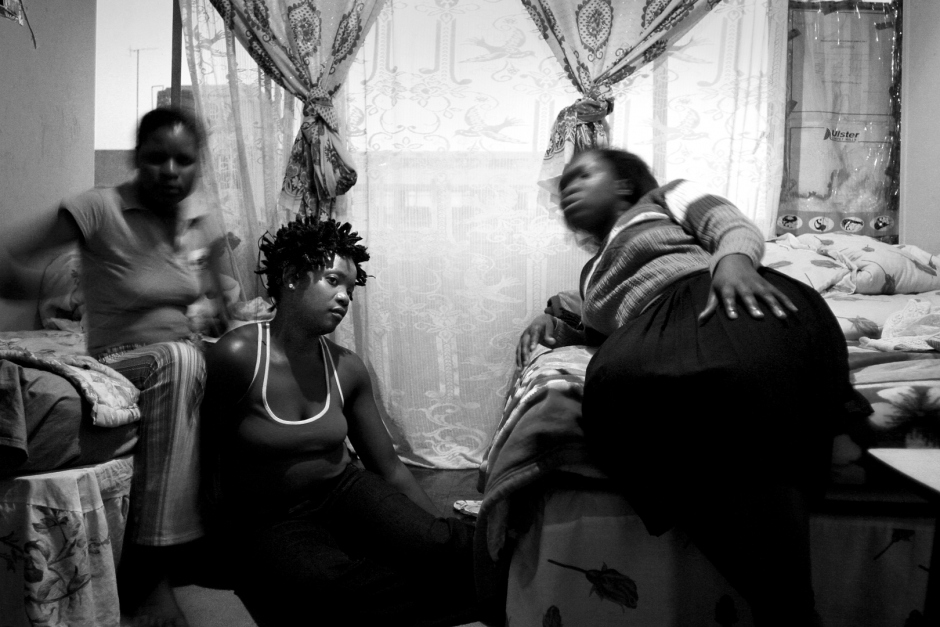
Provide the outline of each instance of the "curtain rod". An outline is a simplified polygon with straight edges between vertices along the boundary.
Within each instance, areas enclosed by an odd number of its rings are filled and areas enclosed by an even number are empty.
[[[182,24],[180,4],[180,0],[173,0],[172,36],[171,73],[171,88],[170,97],[171,105],[175,107],[181,107],[181,76],[182,54]]]

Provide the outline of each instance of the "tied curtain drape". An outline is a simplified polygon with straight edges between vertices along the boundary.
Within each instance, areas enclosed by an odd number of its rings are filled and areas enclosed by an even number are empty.
[[[267,76],[304,103],[301,127],[290,154],[280,200],[287,214],[321,211],[330,214],[337,196],[345,193],[356,183],[357,175],[347,152],[332,98],[340,87],[359,47],[380,10],[384,0],[212,0],[213,5],[224,19],[228,29],[248,51]]]
[[[537,182],[548,137],[559,110],[579,95],[520,0],[388,2],[383,7],[333,101],[359,181],[336,205],[337,218],[350,221],[369,247],[368,284],[356,292],[348,317],[338,328],[334,339],[362,356],[374,377],[376,395],[401,458],[413,464],[443,468],[477,468],[503,410],[520,332],[558,291],[576,289],[580,269],[591,253],[578,247]],[[659,181],[688,177],[731,199],[769,234],[780,189],[786,62],[787,6],[775,0],[722,0],[684,37],[671,41],[665,53],[610,89],[615,106],[608,117],[610,145],[629,149],[650,162]],[[250,298],[260,292],[251,272],[257,262],[257,236],[294,216],[276,207],[279,186],[299,123],[301,103],[263,74],[239,44],[227,52],[224,24],[207,0],[183,0],[184,26],[193,85],[186,86],[209,129],[210,154],[204,168],[204,187],[218,210],[244,271],[242,289]]]
[[[612,87],[658,57],[667,49],[669,42],[678,40],[721,0],[651,0],[644,2],[625,0],[585,0],[581,2],[566,0],[522,0],[532,19],[581,96],[574,104],[562,109],[554,124],[538,183],[553,192],[563,169],[575,153],[588,148],[610,146],[608,118],[613,106]]]

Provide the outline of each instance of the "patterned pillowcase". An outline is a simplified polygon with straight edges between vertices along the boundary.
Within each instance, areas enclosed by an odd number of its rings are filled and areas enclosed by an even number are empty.
[[[43,328],[82,332],[81,322],[85,312],[84,299],[80,284],[80,252],[73,249],[60,254],[51,260],[44,271],[40,286],[38,309],[41,324]]]
[[[847,264],[852,270],[857,294],[910,294],[940,289],[940,274],[938,270],[940,259],[915,246],[890,245],[866,236],[845,234],[803,234],[796,239],[817,252]]]
[[[821,293],[828,290],[849,293],[854,292],[854,286],[851,282],[851,269],[845,263],[820,254],[801,242],[792,234],[788,234],[766,242],[762,265],[776,270],[812,287]]]

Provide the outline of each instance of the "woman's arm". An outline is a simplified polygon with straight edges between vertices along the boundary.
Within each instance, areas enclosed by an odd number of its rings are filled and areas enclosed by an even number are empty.
[[[344,383],[344,413],[347,419],[350,439],[357,453],[367,468],[380,476],[421,507],[436,517],[442,515],[417,482],[412,474],[397,456],[375,400],[371,378],[363,362],[356,354],[331,343],[331,347],[339,357],[340,380]]]
[[[84,239],[82,233],[73,215],[62,207],[54,211],[46,212],[36,220],[27,225],[22,223],[4,230],[2,245],[0,249],[0,296],[11,299],[37,299],[47,254]]]
[[[225,296],[226,288],[222,270],[222,261],[225,249],[225,242],[223,238],[217,238],[210,246],[207,266],[211,285],[211,291],[208,295],[215,303],[221,327],[220,332],[224,333],[228,328],[232,320],[232,316],[229,310],[229,304]]]
[[[226,432],[238,419],[236,407],[249,388],[254,370],[257,336],[250,332],[255,325],[245,326],[223,336],[206,350],[206,379],[204,395],[200,410],[200,441],[202,498],[209,507],[209,516],[213,514],[221,501],[220,466],[223,439]]]
[[[796,307],[785,295],[757,273],[764,251],[764,238],[755,225],[729,201],[687,181],[678,181],[668,186],[664,193],[667,208],[674,218],[696,237],[701,246],[711,254],[712,287],[705,307],[699,315],[699,321],[704,322],[715,312],[720,302],[731,320],[737,317],[737,304],[739,300],[752,317],[761,319],[764,315],[759,303],[763,301],[777,318],[786,318],[786,309],[796,312]]]
[[[750,258],[754,267],[758,267],[762,258],[764,249],[764,237],[753,223],[732,203],[723,197],[712,194],[699,185],[682,179],[665,186],[663,193],[667,210],[687,231],[693,234],[701,246],[713,256],[710,265],[713,275],[717,265],[722,258],[731,254],[742,254]]]

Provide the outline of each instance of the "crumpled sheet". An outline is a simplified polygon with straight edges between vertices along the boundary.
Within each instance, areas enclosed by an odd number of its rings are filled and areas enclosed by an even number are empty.
[[[929,302],[911,298],[902,310],[889,315],[883,328],[880,339],[861,337],[858,342],[861,346],[887,352],[904,351],[929,351],[940,350],[940,308],[934,306]]]

